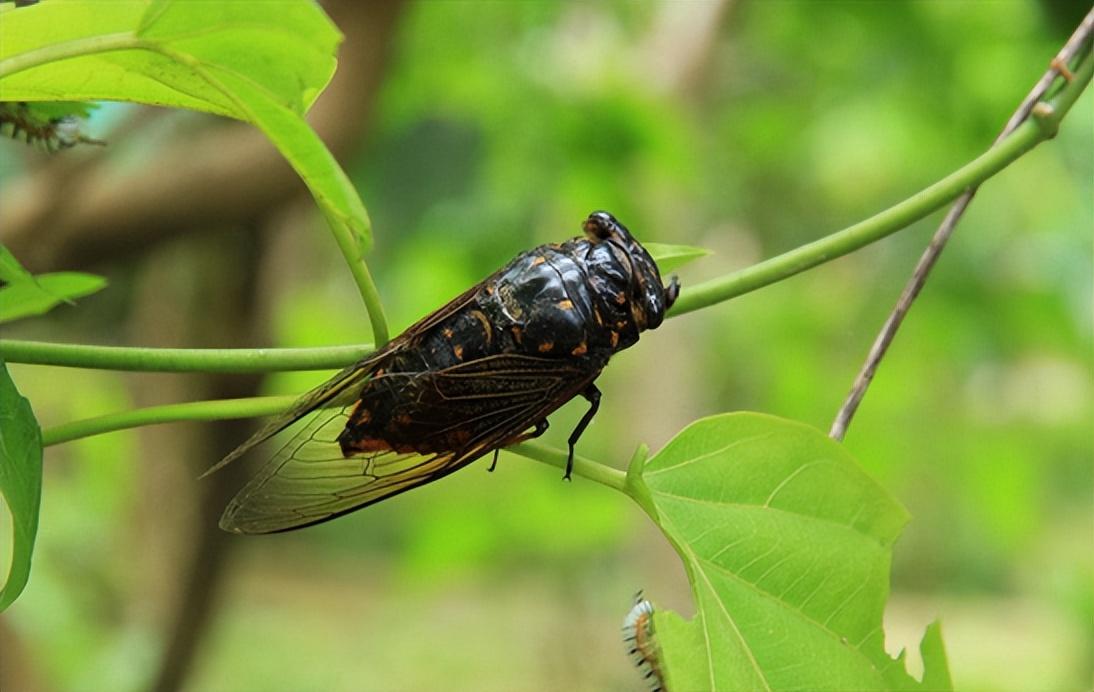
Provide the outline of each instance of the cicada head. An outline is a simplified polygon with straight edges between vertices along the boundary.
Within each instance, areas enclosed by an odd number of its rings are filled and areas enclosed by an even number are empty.
[[[647,251],[613,215],[605,211],[594,211],[584,222],[583,229],[587,237],[594,245],[606,243],[613,249],[612,254],[616,260],[612,278],[622,284],[638,330],[653,329],[661,324],[667,311],[679,295],[679,283],[674,275],[667,286],[663,285],[657,265]]]

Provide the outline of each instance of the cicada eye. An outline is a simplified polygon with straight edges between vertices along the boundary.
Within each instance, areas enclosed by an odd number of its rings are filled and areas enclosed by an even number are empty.
[[[618,223],[614,217],[609,213],[604,211],[596,211],[591,213],[583,224],[583,230],[590,240],[604,240],[610,237]]]

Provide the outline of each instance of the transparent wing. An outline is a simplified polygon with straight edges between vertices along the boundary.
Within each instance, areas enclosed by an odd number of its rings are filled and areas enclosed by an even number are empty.
[[[308,422],[260,471],[231,501],[220,521],[221,528],[234,533],[253,534],[280,532],[325,521],[436,479],[460,468],[471,459],[457,460],[454,453],[424,456],[418,454],[387,451],[344,457],[337,438],[345,426],[352,406],[316,411]]]
[[[582,368],[557,360],[501,354],[436,371],[384,374],[371,383],[342,387],[344,393],[324,400],[339,403],[313,411],[305,426],[275,454],[230,503],[219,524],[226,531],[249,534],[279,532],[323,522],[448,475],[493,450],[513,443],[596,377],[600,368]],[[364,402],[379,391],[368,386],[389,378],[400,378],[400,390],[407,403],[405,429],[414,433],[417,449],[436,449],[436,453],[399,452],[389,449],[344,456],[339,439],[359,401],[348,402],[342,398],[349,394]],[[265,438],[257,436],[228,458],[234,458]],[[273,423],[285,427],[294,421],[286,416]]]
[[[217,463],[204,472],[200,478],[204,478],[239,458],[256,446],[267,440],[320,407],[347,406],[357,399],[363,387],[386,353],[382,353],[343,369],[329,380],[304,394],[293,403],[287,411],[272,418],[261,428]]]

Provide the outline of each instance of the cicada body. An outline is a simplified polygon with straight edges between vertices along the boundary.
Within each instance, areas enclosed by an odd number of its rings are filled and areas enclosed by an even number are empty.
[[[413,325],[381,349],[307,394],[219,463],[217,469],[306,415],[314,416],[233,499],[221,520],[221,528],[238,533],[265,533],[288,530],[322,522],[440,478],[489,453],[546,431],[548,415],[580,394],[593,404],[569,437],[571,466],[574,445],[598,408],[600,393],[594,382],[613,354],[634,344],[643,330],[657,328],[679,292],[675,278],[664,287],[655,262],[624,226],[607,212],[594,212],[582,225],[586,236],[525,251],[500,270]]]

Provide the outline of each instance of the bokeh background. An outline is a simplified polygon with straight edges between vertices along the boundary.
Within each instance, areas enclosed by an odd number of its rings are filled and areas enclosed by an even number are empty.
[[[327,8],[346,36],[335,81],[315,108],[313,122],[347,166],[371,213],[377,241],[370,261],[394,328],[399,330],[530,246],[574,236],[589,210],[609,208],[642,239],[707,247],[715,254],[680,271],[683,286],[754,263],[862,219],[955,169],[985,149],[1088,7],[1079,2],[721,2],[328,3]],[[219,511],[244,478],[242,466],[198,483],[196,475],[245,437],[251,422],[163,426],[103,436],[48,449],[38,548],[28,590],[0,620],[0,687],[6,690],[641,690],[617,632],[638,588],[664,608],[692,614],[684,572],[667,543],[629,500],[584,480],[561,483],[559,470],[505,454],[492,476],[481,461],[448,479],[326,525],[274,537],[232,538],[214,529]],[[1086,93],[1057,137],[991,180],[974,202],[886,360],[846,439],[849,449],[915,516],[896,548],[887,647],[916,646],[923,625],[941,616],[955,682],[965,690],[1087,690],[1094,666],[1091,255],[1094,99]],[[0,152],[0,237],[33,271],[84,269],[108,276],[108,290],[46,316],[5,327],[4,337],[87,343],[164,346],[304,346],[369,342],[368,322],[337,251],[298,181],[254,131],[213,117],[114,104],[101,107],[89,128],[111,144],[48,157],[7,141]],[[614,360],[600,381],[604,403],[581,451],[622,467],[639,441],[656,449],[695,417],[744,408],[795,418],[827,430],[872,340],[941,216],[937,214],[886,241],[762,291],[672,321]],[[111,373],[13,365],[13,375],[44,426],[136,406],[227,396],[298,392],[324,379],[323,372],[249,377]],[[546,441],[559,446],[586,405],[578,400],[555,415]]]

